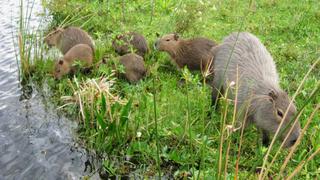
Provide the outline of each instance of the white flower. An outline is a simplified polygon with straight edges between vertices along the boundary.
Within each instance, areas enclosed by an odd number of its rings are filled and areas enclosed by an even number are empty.
[[[136,135],[139,139],[141,137],[142,133],[141,132],[137,132],[137,135]]]
[[[239,127],[235,127],[232,125],[226,125],[225,129],[227,132],[227,136],[228,136],[237,131],[243,126],[240,125]]]
[[[230,87],[232,87],[236,84],[234,83],[236,82],[232,81],[231,80]]]

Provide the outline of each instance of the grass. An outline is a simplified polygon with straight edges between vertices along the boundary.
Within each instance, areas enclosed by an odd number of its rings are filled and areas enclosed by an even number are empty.
[[[14,47],[16,59],[19,70],[19,79],[22,85],[22,90],[23,94],[20,98],[29,98],[32,93],[32,87],[31,89],[32,79],[32,75],[36,70],[36,64],[43,64],[44,47],[42,44],[43,33],[41,29],[43,29],[43,23],[39,21],[39,25],[35,27],[30,24],[31,15],[33,14],[34,10],[35,1],[28,0],[26,1],[20,0],[19,5],[20,10],[17,33],[18,32],[17,36],[14,35],[14,32],[12,32],[12,38],[17,47]],[[42,21],[42,19],[39,20]]]
[[[53,69],[53,58],[40,56],[44,51],[27,65],[35,69],[30,73],[26,67],[23,71],[41,89],[47,86],[52,90],[47,96],[59,108],[60,112],[79,122],[78,138],[87,148],[95,150],[102,157],[102,173],[111,176],[117,175],[138,174],[143,177],[161,176],[179,178],[210,179],[256,179],[260,176],[256,171],[262,168],[261,178],[275,177],[279,178],[320,179],[320,159],[318,155],[320,144],[319,92],[319,63],[310,69],[319,57],[320,27],[320,4],[315,1],[302,2],[298,0],[269,1],[265,0],[245,2],[236,0],[224,1],[188,1],[174,0],[150,1],[99,1],[53,0],[43,2],[44,6],[49,9],[52,19],[49,28],[63,24],[67,25],[80,26],[92,35],[96,42],[95,62],[99,61],[106,55],[115,60],[117,56],[111,46],[111,42],[115,35],[128,31],[138,31],[147,37],[151,48],[157,37],[155,33],[164,34],[177,31],[185,38],[203,36],[221,42],[224,37],[235,31],[248,31],[258,36],[273,56],[281,79],[281,86],[292,96],[296,96],[295,101],[298,110],[302,110],[299,120],[303,128],[307,126],[298,146],[292,150],[278,150],[282,142],[275,141],[269,149],[261,145],[261,138],[258,130],[251,125],[246,129],[236,127],[234,105],[224,96],[220,101],[221,109],[215,112],[210,106],[210,89],[203,80],[201,73],[190,73],[187,69],[179,70],[170,62],[169,56],[164,53],[152,51],[145,60],[150,73],[147,77],[137,84],[133,85],[118,77],[111,65],[102,65],[90,74],[77,73],[74,77],[66,77],[59,81],[55,81],[50,74]],[[22,33],[22,39],[29,33]],[[181,85],[180,80],[185,80],[185,84]]]

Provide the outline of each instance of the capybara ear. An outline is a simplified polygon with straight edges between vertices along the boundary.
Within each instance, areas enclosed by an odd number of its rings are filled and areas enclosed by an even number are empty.
[[[179,39],[179,35],[176,33],[174,33],[174,40],[178,41],[177,40]]]
[[[276,100],[277,98],[277,97],[276,93],[272,90],[267,94],[273,99],[271,100]]]
[[[64,61],[60,59],[58,63],[61,65],[65,62]]]

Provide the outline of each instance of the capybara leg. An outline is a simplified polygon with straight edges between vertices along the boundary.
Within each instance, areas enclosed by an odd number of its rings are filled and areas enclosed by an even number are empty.
[[[263,146],[267,147],[268,145],[269,147],[269,143],[270,141],[268,132],[265,131],[265,130],[262,130],[262,142]]]

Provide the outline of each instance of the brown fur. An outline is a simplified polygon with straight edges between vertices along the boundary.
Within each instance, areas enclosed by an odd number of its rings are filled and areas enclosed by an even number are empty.
[[[64,29],[62,28],[58,28],[50,32],[44,39],[45,43],[50,47],[52,46],[56,46],[62,53],[62,54],[66,54],[72,47],[78,44],[87,44],[94,52],[94,47],[93,42],[91,38],[88,34],[88,33],[77,27],[69,27]]]
[[[138,55],[133,53],[129,53],[119,58],[121,64],[123,64],[125,68],[125,77],[132,83],[134,83],[138,81],[144,77],[146,73],[146,70],[143,59],[142,57]]]
[[[204,38],[197,38],[185,40],[179,38],[177,34],[169,34],[162,37],[157,41],[155,45],[158,50],[167,52],[178,66],[179,68],[183,68],[185,65],[190,70],[202,70],[202,71],[206,70],[211,63],[209,62],[212,60],[213,56],[211,49],[218,44],[208,39]]]
[[[145,54],[149,52],[149,50],[147,42],[145,38],[141,35],[135,32],[131,32],[121,35],[117,35],[115,39],[113,40],[112,45],[116,52],[120,55],[124,55],[128,53],[131,53],[131,49],[132,47],[135,52],[135,53],[143,57],[145,56]]]
[[[60,79],[63,75],[67,74],[71,71],[72,65],[76,59],[77,60],[83,61],[83,62],[85,66],[89,66],[92,64],[93,58],[93,52],[91,47],[90,47],[86,44],[78,44],[73,47],[65,54],[63,58],[57,61],[55,65],[54,77],[58,79]]]

